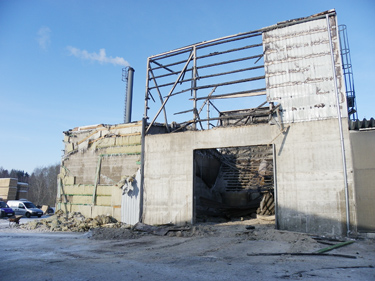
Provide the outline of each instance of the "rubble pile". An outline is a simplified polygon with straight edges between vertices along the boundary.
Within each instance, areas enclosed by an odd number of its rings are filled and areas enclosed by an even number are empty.
[[[86,218],[79,212],[74,212],[66,214],[62,210],[58,210],[54,215],[44,219],[32,221],[28,223],[19,225],[21,228],[26,230],[47,231],[58,231],[81,232],[86,232],[90,231],[89,238],[96,239],[108,239],[135,238],[143,235],[172,236],[182,237],[203,236],[210,236],[215,235],[215,231],[211,227],[195,226],[188,225],[182,226],[176,226],[171,224],[155,226],[147,225],[139,222],[133,226],[119,222],[113,217],[106,215],[100,215],[94,218]]]
[[[171,224],[157,225],[149,225],[139,222],[134,225],[125,224],[108,215],[100,215],[94,218],[86,218],[79,212],[73,212],[66,214],[62,210],[58,210],[54,215],[44,219],[38,220],[34,220],[25,224],[20,224],[21,229],[42,232],[46,232],[51,231],[55,232],[59,231],[72,232],[87,232],[87,238],[98,240],[129,239],[135,239],[145,235],[151,235],[173,237],[207,237],[211,236],[234,237],[244,237],[248,240],[268,240],[267,237],[271,237],[270,240],[274,240],[273,235],[277,236],[278,231],[274,229],[274,225],[272,224],[261,226],[258,221],[257,226],[249,225],[244,225],[241,220],[241,224],[229,225],[232,223],[212,224],[205,224],[193,225],[187,224],[180,226]]]
[[[85,218],[81,213],[77,212],[73,212],[66,215],[62,210],[58,210],[54,215],[48,218],[40,220],[35,220],[26,224],[22,224],[21,228],[29,230],[40,229],[38,230],[55,231],[64,231],[81,232],[85,232],[91,229],[101,227],[114,228],[131,227],[119,222],[114,218],[110,216],[104,215],[100,215],[94,218]]]

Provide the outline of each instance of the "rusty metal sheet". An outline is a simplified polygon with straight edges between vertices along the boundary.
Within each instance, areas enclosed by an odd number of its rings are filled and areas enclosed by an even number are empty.
[[[271,30],[263,33],[263,41],[265,53],[265,67],[267,91],[267,98],[269,102],[281,103],[283,122],[295,122],[333,118],[337,118],[337,114],[336,97],[332,64],[330,44],[327,25],[327,20],[324,18]],[[338,80],[342,79],[339,44],[337,44],[337,36],[333,36],[333,44],[336,68]],[[340,102],[345,109],[346,107],[345,90],[343,84],[339,80],[338,87],[340,94]],[[336,34],[334,29],[336,26],[334,16],[333,18],[334,22],[330,24],[333,29],[332,35]],[[342,110],[343,116],[348,115],[346,111]]]

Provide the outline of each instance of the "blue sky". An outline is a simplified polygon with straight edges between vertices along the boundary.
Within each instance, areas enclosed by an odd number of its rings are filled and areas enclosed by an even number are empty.
[[[117,124],[123,122],[125,84],[121,80],[121,69],[128,64],[135,68],[132,120],[141,120],[143,113],[147,57],[194,43],[269,26],[281,21],[307,16],[334,8],[337,12],[339,24],[347,24],[353,66],[359,119],[375,117],[373,110],[374,103],[373,88],[375,57],[375,0],[339,1],[287,1],[238,1],[204,0],[178,1],[161,0],[157,1],[73,0],[0,0],[0,119],[2,124],[0,142],[0,168],[24,170],[31,173],[34,168],[59,163],[63,147],[63,132],[78,126],[97,124]]]

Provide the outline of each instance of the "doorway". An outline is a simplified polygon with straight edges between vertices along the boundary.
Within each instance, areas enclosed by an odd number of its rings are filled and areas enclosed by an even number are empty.
[[[193,189],[194,195],[194,213],[195,221],[208,221],[220,219],[230,220],[249,217],[266,216],[270,216],[275,215],[275,198],[274,159],[273,146],[269,145],[256,145],[254,146],[228,147],[221,148],[199,149],[194,151],[194,185]]]

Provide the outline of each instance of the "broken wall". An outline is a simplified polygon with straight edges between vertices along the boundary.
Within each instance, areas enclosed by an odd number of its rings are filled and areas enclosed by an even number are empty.
[[[65,132],[64,143],[66,144],[59,177],[58,208],[71,212],[80,212],[87,217],[93,217],[103,214],[108,214],[121,221],[121,211],[123,191],[122,189],[126,182],[126,179],[131,178],[135,179],[135,175],[140,166],[141,142],[141,122],[123,124],[111,126],[107,125],[100,125],[81,127]],[[132,199],[139,202],[139,195]],[[138,213],[132,214],[135,216],[139,215],[139,209]],[[128,212],[133,211],[129,208]]]
[[[281,104],[281,122],[292,130],[291,124],[301,122],[301,135],[295,139],[292,135],[285,142],[294,142],[293,151],[286,149],[284,153],[291,153],[295,155],[296,149],[301,155],[310,156],[302,159],[298,156],[282,165],[278,165],[278,185],[279,191],[278,198],[280,206],[278,215],[281,228],[297,230],[297,231],[335,234],[345,232],[347,222],[346,217],[345,177],[347,182],[350,225],[350,232],[356,232],[356,215],[354,207],[354,193],[353,170],[351,159],[351,151],[348,127],[348,118],[345,88],[341,59],[336,16],[334,10],[318,15],[305,22],[280,23],[280,28],[275,28],[263,33],[264,54],[268,101]],[[325,224],[326,218],[342,221],[342,225],[334,223],[329,226]],[[303,150],[312,150],[320,153],[307,153]],[[297,203],[297,207],[290,199],[292,195]],[[303,213],[304,208],[310,215],[306,217]],[[319,156],[325,158],[322,162],[315,157]],[[343,165],[344,161],[346,166],[346,176]],[[297,161],[304,161],[303,166]],[[306,231],[312,227],[312,231]]]
[[[193,167],[193,157],[195,149],[207,149],[215,147],[227,147],[275,144],[276,176],[277,183],[275,189],[277,204],[277,220],[281,229],[312,233],[323,233],[336,235],[345,233],[345,203],[342,162],[337,120],[332,119],[302,123],[293,123],[285,134],[281,134],[277,126],[273,126],[266,124],[247,126],[220,128],[204,131],[191,131],[179,133],[156,135],[147,135],[145,139],[145,146],[144,211],[143,218],[145,223],[154,224],[194,222],[193,185],[194,172]],[[353,189],[353,180],[349,178],[350,189]],[[352,208],[354,203],[351,195],[350,202]],[[354,223],[355,215],[351,214]],[[350,147],[345,148],[350,152]]]
[[[145,135],[144,222],[151,224],[174,223],[181,224],[194,221],[193,178],[193,151],[197,149],[275,144],[276,178],[275,194],[276,198],[276,220],[280,229],[321,234],[338,235],[347,234],[346,205],[349,204],[350,231],[356,232],[356,220],[353,171],[348,125],[346,100],[337,32],[336,17],[333,11],[319,15],[304,20],[290,21],[264,29],[263,35],[264,53],[268,101],[281,106],[281,115],[277,116],[278,126],[263,124],[221,128],[203,131],[194,131],[161,135]],[[344,173],[342,150],[345,152],[347,173]],[[342,130],[340,130],[337,105],[340,109]],[[345,195],[345,178],[348,184],[348,201]]]

